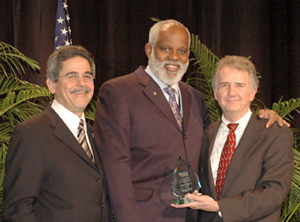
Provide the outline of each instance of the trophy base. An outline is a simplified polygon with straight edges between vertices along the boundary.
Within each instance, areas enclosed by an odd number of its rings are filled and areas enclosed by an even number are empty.
[[[181,198],[183,199],[178,199],[173,202],[173,204],[178,205],[184,204],[192,202],[193,202],[195,201],[188,198]]]

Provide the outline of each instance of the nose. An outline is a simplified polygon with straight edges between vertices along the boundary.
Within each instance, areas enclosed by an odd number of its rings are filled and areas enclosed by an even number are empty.
[[[236,95],[236,88],[234,86],[230,86],[229,89],[229,95],[233,95],[232,96]]]
[[[171,51],[169,55],[170,60],[178,61],[179,60],[179,56],[177,51],[175,50],[176,51]]]
[[[79,75],[77,81],[77,85],[85,85],[86,83],[84,80],[83,75]]]

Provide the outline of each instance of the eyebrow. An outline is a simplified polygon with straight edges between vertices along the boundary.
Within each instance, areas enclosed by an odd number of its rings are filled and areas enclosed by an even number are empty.
[[[72,74],[77,74],[80,72],[72,71],[70,72],[69,72],[65,75]],[[84,73],[84,74],[88,74],[93,75],[92,72],[88,71],[87,71],[85,72]]]

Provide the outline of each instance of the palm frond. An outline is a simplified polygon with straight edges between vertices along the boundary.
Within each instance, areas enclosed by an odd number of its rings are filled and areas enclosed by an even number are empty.
[[[17,92],[15,91],[8,92],[7,95],[2,101],[0,104],[0,116],[1,116],[8,111],[15,107],[19,104],[26,101],[39,97],[47,97],[51,96],[51,94],[47,88],[40,86],[36,86],[35,90],[34,88],[25,90],[21,90]]]
[[[92,99],[89,104],[85,110],[85,118],[90,122],[88,123],[93,123],[95,119],[96,105],[96,100],[94,99]]]
[[[282,98],[284,97],[281,97],[278,103],[273,103],[272,109],[277,112],[279,116],[285,119],[290,122],[294,120],[294,119],[291,114],[294,110],[295,111],[298,113],[300,113],[300,98],[292,99],[291,99],[288,101],[283,101],[282,103]]]
[[[290,191],[287,198],[282,206],[281,211],[282,211],[281,216],[281,220],[282,222],[295,221],[299,221],[300,217],[300,188],[300,153],[297,149],[293,148],[294,154],[294,169],[292,181],[290,189]],[[294,140],[297,141],[295,142],[299,141],[299,138]]]
[[[193,58],[190,60],[197,69],[189,75],[186,81],[187,84],[191,85],[197,89],[199,89],[204,95],[206,103],[210,113],[210,118],[212,122],[218,121],[221,117],[222,113],[220,108],[217,102],[214,98],[214,94],[213,89],[211,84],[213,76],[217,61],[219,61],[218,57],[200,41],[197,35],[191,34],[191,41],[190,50],[195,58]]]
[[[6,43],[2,42],[0,42],[0,71],[2,71],[6,76],[9,72],[15,75],[17,74],[21,74],[25,73],[23,66],[20,61],[22,61],[30,67],[31,69],[35,70],[39,70],[40,68],[37,62],[34,60],[26,56],[14,47]],[[7,66],[9,71],[7,71],[5,65]]]

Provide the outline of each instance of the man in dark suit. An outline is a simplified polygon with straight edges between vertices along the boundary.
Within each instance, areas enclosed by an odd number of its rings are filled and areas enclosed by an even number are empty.
[[[6,161],[6,176],[4,186],[5,200],[3,212],[4,221],[49,221],[62,222],[72,221],[89,222],[110,221],[110,212],[104,174],[98,153],[94,141],[92,128],[85,121],[84,110],[92,98],[94,89],[95,65],[93,60],[87,50],[80,46],[64,46],[52,53],[47,64],[47,85],[54,97],[52,104],[41,114],[16,126],[12,134]]]
[[[128,75],[110,80],[102,85],[99,95],[95,120],[95,137],[108,182],[112,211],[116,217],[117,221],[137,222],[170,221],[184,221],[186,216],[186,210],[173,209],[169,204],[177,198],[171,193],[171,177],[179,154],[186,161],[191,163],[193,169],[198,169],[198,163],[201,148],[203,129],[210,124],[208,111],[202,94],[190,86],[180,81],[188,66],[189,48],[190,39],[188,30],[179,22],[172,20],[166,20],[155,24],[150,30],[149,41],[144,48],[149,59],[148,68],[140,67],[134,72]],[[176,120],[168,102],[170,95],[163,89],[172,87],[176,90],[175,96],[184,124],[178,125],[182,120]]]
[[[222,120],[209,126],[207,132],[209,143],[205,142],[201,153],[199,172],[202,186],[202,194],[190,194],[186,196],[196,201],[191,203],[176,207],[189,207],[200,210],[198,221],[216,222],[221,221],[227,222],[244,221],[260,221],[273,222],[280,221],[280,208],[289,191],[293,170],[293,135],[291,130],[285,127],[279,127],[276,123],[267,129],[264,127],[266,122],[250,111],[250,103],[254,99],[258,86],[258,81],[255,68],[251,61],[246,58],[238,56],[226,56],[218,62],[213,81],[214,94],[223,112]]]

